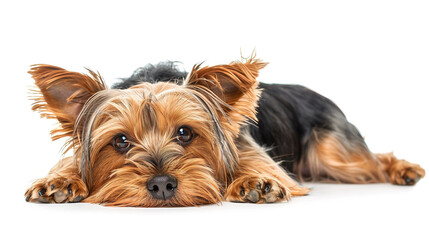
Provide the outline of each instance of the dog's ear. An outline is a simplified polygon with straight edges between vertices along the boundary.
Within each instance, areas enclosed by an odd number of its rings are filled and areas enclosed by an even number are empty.
[[[53,141],[66,136],[72,136],[76,120],[83,106],[88,99],[97,92],[107,88],[100,75],[88,69],[89,75],[73,72],[51,65],[33,65],[29,72],[35,81],[36,86],[40,89],[36,90],[33,98],[34,102],[31,109],[40,112],[41,117],[51,118],[55,118],[60,122],[61,126],[51,132]]]
[[[243,122],[247,117],[256,121],[256,108],[260,93],[260,89],[257,89],[258,83],[256,79],[259,74],[259,70],[265,67],[268,64],[253,58],[244,62],[233,62],[227,65],[220,65],[200,68],[200,65],[196,65],[188,76],[185,82],[185,86],[192,88],[199,88],[209,96],[209,98],[216,98],[227,105],[222,105],[223,111],[228,115],[229,119],[239,123]]]

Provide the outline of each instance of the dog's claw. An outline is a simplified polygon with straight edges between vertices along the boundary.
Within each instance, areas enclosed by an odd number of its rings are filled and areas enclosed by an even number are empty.
[[[412,183],[412,179],[408,177],[406,177],[405,180],[406,185],[411,185]]]
[[[268,193],[271,189],[271,185],[270,184],[266,184],[264,188],[264,193]]]
[[[43,188],[38,191],[38,195],[41,197],[46,193],[46,189]]]
[[[84,198],[84,197],[80,195],[78,196],[71,201],[74,203],[79,202],[83,200]]]
[[[284,193],[281,191],[280,190],[279,197],[281,199],[285,198],[284,197]]]

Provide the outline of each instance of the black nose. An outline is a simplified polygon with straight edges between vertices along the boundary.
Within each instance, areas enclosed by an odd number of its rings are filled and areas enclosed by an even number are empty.
[[[177,188],[177,180],[173,176],[167,175],[159,175],[154,177],[147,182],[147,188],[151,194],[155,199],[159,199],[166,200],[174,196],[176,188]]]

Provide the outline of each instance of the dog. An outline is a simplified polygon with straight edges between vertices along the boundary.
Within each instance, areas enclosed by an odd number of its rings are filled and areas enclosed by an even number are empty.
[[[64,151],[73,150],[73,155],[60,160],[50,171],[47,176],[34,182],[25,194],[26,201],[48,203],[84,202],[115,206],[150,207],[194,206],[208,204],[217,204],[223,201],[258,203],[270,203],[288,201],[293,196],[307,195],[311,190],[302,186],[299,182],[310,181],[347,183],[388,183],[403,185],[412,185],[425,176],[425,171],[419,165],[398,159],[392,154],[376,154],[371,152],[356,127],[348,122],[342,111],[330,100],[303,86],[257,83],[258,72],[268,64],[253,57],[224,65],[208,66],[195,65],[189,73],[177,69],[175,62],[166,62],[139,68],[131,77],[124,79],[109,89],[99,74],[88,69],[88,74],[73,72],[51,65],[33,65],[29,72],[38,88],[34,94],[32,109],[39,112],[42,117],[58,120],[59,124],[51,133],[53,139],[68,138]]]

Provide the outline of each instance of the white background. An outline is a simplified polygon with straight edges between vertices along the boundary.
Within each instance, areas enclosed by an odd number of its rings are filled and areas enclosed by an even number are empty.
[[[308,196],[293,199],[290,203],[263,205],[225,203],[217,206],[159,209],[111,208],[88,204],[45,205],[25,203],[24,191],[36,178],[43,177],[60,157],[61,142],[50,142],[49,132],[54,122],[39,119],[38,115],[30,110],[27,92],[33,81],[27,73],[30,64],[43,63],[54,64],[70,70],[81,71],[86,67],[99,71],[109,84],[121,77],[128,77],[136,67],[165,60],[182,61],[184,69],[190,70],[193,64],[205,61],[206,65],[221,64],[240,59],[240,52],[248,57],[255,48],[258,57],[271,63],[261,72],[260,81],[302,84],[334,100],[361,131],[373,152],[388,152],[394,150],[398,156],[420,164],[428,170],[429,102],[429,6],[427,1],[365,1],[230,1],[114,1],[70,1],[66,3],[58,1],[1,1],[0,9],[1,138],[0,239],[165,239],[234,239],[408,239],[428,237],[428,179],[423,179],[416,187],[402,187],[385,184],[363,185],[346,185],[306,184],[315,190]]]

